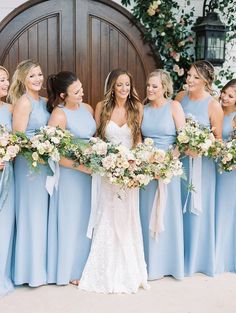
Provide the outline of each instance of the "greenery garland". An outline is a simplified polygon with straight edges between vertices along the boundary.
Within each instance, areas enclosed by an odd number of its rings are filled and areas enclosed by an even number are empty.
[[[132,5],[132,11],[134,18],[134,22],[139,20],[146,30],[144,37],[145,41],[152,44],[154,50],[161,58],[164,68],[171,74],[174,84],[175,92],[182,88],[185,81],[186,71],[194,60],[194,34],[191,30],[191,28],[195,22],[194,15],[194,8],[190,4],[190,0],[185,0],[184,8],[180,8],[180,5],[175,0],[159,0],[155,1],[141,0],[121,0],[121,3],[126,6]],[[227,42],[232,42],[236,37],[236,27],[235,18],[236,6],[233,5],[235,0],[219,0],[214,2],[214,8],[220,12],[225,24],[229,27],[229,31],[227,34]],[[215,84],[220,88],[221,84],[223,78],[228,80],[233,77],[233,73],[228,68],[220,70]],[[226,50],[226,56],[229,62],[230,57],[228,56]]]

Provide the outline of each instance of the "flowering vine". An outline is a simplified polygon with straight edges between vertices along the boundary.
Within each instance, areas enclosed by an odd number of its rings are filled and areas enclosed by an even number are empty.
[[[191,25],[193,25],[193,18],[194,12],[193,8],[190,8],[190,1],[185,1],[185,9],[181,9],[177,2],[172,0],[160,0],[154,1],[134,0],[132,11],[135,19],[142,23],[146,30],[144,37],[147,42],[151,43],[156,54],[160,56],[164,68],[171,73],[175,90],[180,90],[185,81],[185,71],[193,61],[193,36],[191,30]],[[127,6],[131,4],[130,0],[122,0],[121,3]]]
[[[170,72],[172,78],[174,83],[174,88],[177,92],[181,88],[185,82],[185,77],[186,71],[194,60],[194,33],[190,30],[195,22],[194,13],[194,8],[190,6],[190,0],[185,0],[184,7],[180,8],[180,5],[175,0],[159,0],[155,1],[141,0],[120,0],[123,5],[127,6],[132,4],[132,12],[135,20],[141,22],[145,29],[144,39],[152,45],[155,53],[161,58],[164,69]],[[234,4],[235,0],[219,0],[214,3],[214,9],[218,10],[224,22],[229,28],[226,40],[228,44],[233,41],[236,37],[236,25],[235,21],[236,7]],[[218,88],[222,87],[223,81],[231,79],[234,75],[227,66],[226,68],[219,69],[215,84]],[[227,62],[232,58],[228,55]],[[226,56],[229,54],[226,50]]]

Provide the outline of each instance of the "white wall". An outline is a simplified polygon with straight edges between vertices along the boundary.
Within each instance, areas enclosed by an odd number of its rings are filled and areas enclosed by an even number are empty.
[[[0,0],[0,21],[13,10],[17,7],[23,3],[28,2],[25,0]],[[195,10],[195,16],[202,16],[202,14],[203,4],[204,0],[192,0],[192,6],[194,6]],[[232,57],[230,65],[232,70],[236,73],[236,39],[235,41],[235,45],[234,43],[233,50],[230,45],[230,54]],[[178,0],[179,4],[184,6],[185,0]],[[112,0],[115,2],[121,5],[121,0]],[[128,10],[131,11],[131,7],[129,7]]]
[[[0,0],[0,21],[6,16],[14,9],[23,3],[28,2],[25,0]]]

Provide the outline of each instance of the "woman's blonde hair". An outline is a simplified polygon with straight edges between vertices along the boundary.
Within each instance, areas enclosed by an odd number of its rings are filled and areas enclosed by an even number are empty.
[[[26,91],[25,81],[28,74],[31,69],[40,66],[40,64],[36,61],[29,59],[30,60],[25,60],[19,63],[13,75],[12,79],[12,83],[10,87],[8,96],[7,98],[10,103],[15,104],[16,102]]]
[[[156,69],[148,75],[146,82],[148,83],[148,80],[153,77],[157,77],[160,78],[161,83],[164,90],[164,97],[167,99],[172,97],[173,95],[173,82],[170,76],[169,72],[166,71],[162,69]],[[144,101],[145,105],[148,101],[148,100],[147,97]]]
[[[133,79],[130,73],[124,70],[120,69],[115,69],[109,73],[108,79],[106,79],[105,94],[104,100],[102,102],[102,109],[100,117],[100,124],[98,128],[98,136],[105,140],[105,131],[107,124],[110,120],[111,116],[116,104],[115,93],[115,85],[117,80],[119,76],[123,75],[127,75],[130,80],[130,93],[126,101],[125,106],[127,117],[127,124],[130,128],[132,133],[133,143],[133,147],[137,144],[140,133],[139,116],[140,112],[139,111],[140,101],[137,93],[134,87]]]
[[[8,78],[9,78],[10,75],[9,74],[8,70],[4,67],[0,65],[0,70],[4,71],[6,73]]]
[[[212,84],[215,78],[215,74],[213,65],[209,62],[204,60],[200,60],[193,63],[190,68],[194,68],[201,79],[205,82],[206,86],[205,87],[208,92],[213,95],[213,93]]]

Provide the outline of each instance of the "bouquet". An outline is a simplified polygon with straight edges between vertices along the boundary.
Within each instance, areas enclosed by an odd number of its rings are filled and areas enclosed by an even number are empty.
[[[123,188],[132,188],[141,187],[145,185],[152,179],[148,176],[143,174],[143,169],[137,167],[134,154],[126,147],[120,144],[113,144],[113,143],[104,141],[99,138],[92,137],[88,142],[81,140],[76,140],[71,146],[68,151],[67,155],[76,162],[74,164],[82,164],[91,169],[95,173],[97,173],[105,177],[113,184],[121,186]]]
[[[10,161],[15,158],[18,153],[19,153],[21,149],[21,145],[25,142],[23,138],[22,137],[12,133],[7,130],[4,126],[0,125],[0,163],[2,163]]]
[[[75,161],[75,166],[78,164],[82,164],[87,167],[91,169],[93,172],[98,173],[102,175],[104,174],[104,170],[102,165],[102,161],[108,154],[113,152],[116,146],[109,142],[106,142],[98,138],[93,137],[88,141],[76,138],[65,148],[64,153],[65,156]]]
[[[22,149],[22,153],[28,161],[32,169],[37,170],[39,163],[44,163],[42,164],[48,163],[49,159],[57,162],[60,160],[60,156],[64,154],[64,150],[66,150],[66,147],[71,145],[71,143],[73,136],[68,130],[65,130],[58,127],[45,126],[37,130],[35,135],[31,138],[27,140],[27,142],[23,145]]]
[[[146,172],[145,168],[142,168],[135,158],[134,152],[130,150],[126,147],[122,145],[117,145],[112,153],[108,154],[102,161],[102,165],[105,171],[105,175],[113,185],[114,184],[118,185],[124,188],[141,188],[148,184],[152,178]]]
[[[176,139],[176,143],[178,147],[180,153],[184,153],[188,150],[195,152],[200,156],[204,155],[205,156],[211,156],[208,152],[213,145],[214,147],[215,139],[215,138],[212,131],[207,127],[200,124],[191,116],[190,116],[188,117],[187,117],[185,126],[182,129],[178,131]]]
[[[161,149],[156,148],[152,139],[150,138],[146,138],[143,143],[137,145],[134,153],[136,158],[136,163],[143,169],[144,173],[153,179],[157,178],[163,179],[163,183],[169,183],[173,176],[183,176],[183,171],[182,162],[176,157],[174,155],[172,150],[165,151]]]
[[[219,167],[219,172],[222,173],[223,171],[227,171],[228,172],[236,169],[236,131],[233,131],[230,136],[228,140],[222,143],[221,151],[220,152],[217,159]]]

